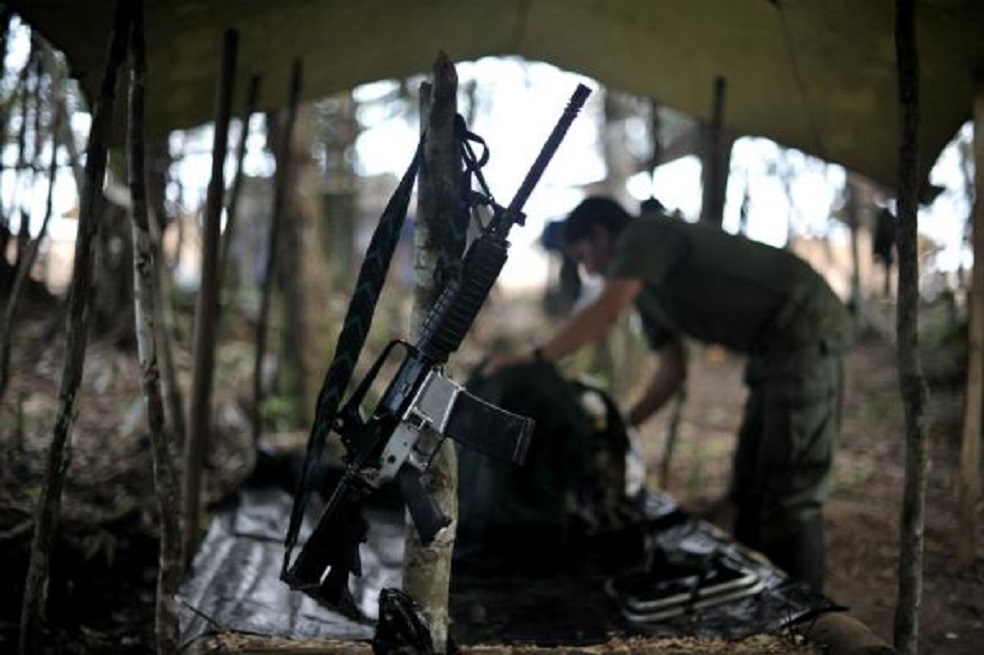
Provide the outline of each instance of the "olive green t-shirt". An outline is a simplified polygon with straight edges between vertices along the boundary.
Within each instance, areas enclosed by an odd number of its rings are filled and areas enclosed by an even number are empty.
[[[645,286],[635,301],[651,344],[657,349],[676,336],[685,336],[745,353],[759,354],[775,342],[802,343],[825,337],[835,345],[846,345],[849,317],[843,305],[827,284],[808,264],[789,252],[724,232],[716,227],[666,217],[644,216],[629,223],[616,240],[613,258],[606,275],[611,278],[627,277],[642,279]]]

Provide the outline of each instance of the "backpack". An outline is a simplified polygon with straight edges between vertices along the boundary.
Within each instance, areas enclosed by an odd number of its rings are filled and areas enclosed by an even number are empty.
[[[564,538],[614,528],[637,517],[633,502],[642,489],[637,476],[627,473],[627,461],[635,458],[628,430],[615,402],[604,390],[589,381],[565,379],[551,363],[535,362],[501,369],[491,376],[473,375],[466,385],[470,392],[506,410],[534,419],[535,427],[525,464],[518,466],[490,459],[463,448],[458,449],[459,477],[459,540],[487,539],[490,534],[510,535],[516,532]]]

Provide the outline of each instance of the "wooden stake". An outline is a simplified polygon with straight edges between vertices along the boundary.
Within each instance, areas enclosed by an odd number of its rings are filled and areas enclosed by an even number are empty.
[[[851,238],[850,244],[851,250],[851,282],[850,301],[854,316],[856,325],[863,314],[862,307],[864,300],[861,289],[861,277],[860,273],[861,265],[859,237],[861,218],[860,194],[857,183],[849,173],[844,188],[846,197],[845,202],[845,211]]]
[[[228,266],[229,254],[232,247],[237,222],[238,204],[241,193],[243,164],[246,151],[250,120],[256,109],[260,85],[260,79],[259,75],[253,75],[250,80],[246,96],[244,109],[241,120],[241,133],[236,156],[236,167],[230,192],[226,214],[227,218],[226,229],[222,239],[221,261],[219,265],[220,289],[228,273]]]
[[[728,174],[727,168],[730,152],[730,141],[726,144],[727,138],[724,133],[724,113],[726,89],[726,80],[719,76],[714,79],[712,115],[708,127],[702,171],[703,195],[701,220],[711,223],[720,227],[723,221],[723,210]]]
[[[216,325],[218,317],[218,267],[221,214],[225,187],[223,170],[226,157],[228,134],[238,48],[238,33],[229,29],[224,35],[217,88],[211,178],[207,191],[203,222],[204,230],[200,285],[196,308],[194,339],[194,363],[190,402],[189,433],[186,445],[183,490],[184,514],[184,556],[189,559],[194,552],[199,537],[202,472],[209,441],[211,392],[214,366]]]
[[[39,501],[21,617],[19,647],[21,654],[36,652],[42,650],[49,565],[60,512],[61,496],[70,460],[70,438],[77,412],[77,401],[83,373],[90,315],[89,307],[92,294],[92,272],[107,157],[107,147],[115,101],[118,69],[125,56],[126,39],[131,16],[131,2],[119,0],[115,12],[106,65],[92,116],[85,168],[85,183],[82,189],[71,286],[67,302],[68,318],[65,355],[59,392],[60,402],[48,455],[45,484]]]
[[[418,181],[418,217],[415,234],[415,268],[417,283],[415,291],[412,331],[416,339],[423,322],[441,291],[443,282],[439,264],[444,240],[454,224],[457,200],[460,196],[460,157],[454,133],[454,121],[457,110],[457,75],[451,60],[442,51],[433,65],[434,83],[421,85],[421,130],[427,129]],[[429,623],[435,653],[446,653],[449,621],[448,603],[452,555],[457,515],[457,463],[455,449],[451,444],[444,444],[428,471],[425,486],[441,508],[454,521],[428,548],[422,545],[412,525],[408,525],[403,577],[403,587],[420,605]]]
[[[898,595],[895,614],[894,646],[903,655],[915,655],[918,647],[918,614],[922,593],[926,483],[928,464],[927,439],[927,416],[928,390],[922,372],[918,349],[918,257],[917,253],[918,167],[917,135],[919,119],[918,55],[916,41],[915,0],[896,0],[895,35],[900,111],[897,243],[898,255],[897,354],[900,390],[905,412],[905,485],[900,523],[900,546]]]
[[[973,107],[974,133],[973,149],[975,166],[974,183],[976,191],[972,217],[972,240],[974,260],[969,298],[968,371],[965,399],[958,498],[958,562],[963,567],[968,567],[974,562],[977,546],[977,508],[981,491],[980,468],[981,456],[982,423],[984,408],[984,325],[984,79],[978,77],[976,94]]]
[[[269,316],[275,279],[282,223],[288,185],[288,172],[290,168],[291,146],[300,93],[302,69],[300,60],[294,60],[291,73],[287,116],[283,133],[279,135],[277,151],[277,166],[274,181],[274,193],[268,244],[268,252],[266,270],[262,286],[260,314],[257,323],[256,346],[254,363],[252,432],[254,444],[258,444],[262,433],[262,417],[261,412],[263,399],[262,376],[262,363],[265,355]]]
[[[143,0],[134,0],[133,5],[134,14],[130,35],[131,71],[129,94],[128,144],[129,183],[132,202],[132,223],[135,319],[139,363],[143,374],[143,388],[148,410],[148,423],[160,528],[160,537],[155,618],[158,655],[175,655],[179,654],[178,633],[179,628],[176,599],[182,573],[179,484],[166,433],[155,330],[155,287],[158,279],[157,260],[148,220],[144,126],[144,106],[146,67],[143,9]]]

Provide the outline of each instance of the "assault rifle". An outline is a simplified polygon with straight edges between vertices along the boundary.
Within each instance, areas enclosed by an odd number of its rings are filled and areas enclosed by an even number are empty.
[[[416,344],[396,340],[388,345],[336,417],[330,428],[339,434],[346,449],[345,469],[310,536],[292,563],[286,563],[282,577],[290,586],[332,606],[352,607],[348,586],[349,574],[361,575],[359,546],[366,538],[368,525],[361,513],[360,502],[386,482],[395,482],[407,506],[421,542],[427,546],[451,521],[424,488],[422,475],[446,437],[486,455],[522,464],[529,444],[533,421],[497,408],[473,396],[443,374],[443,365],[463,340],[507,259],[509,228],[525,221],[522,209],[591,90],[579,85],[508,208],[491,202],[493,217],[465,254],[460,275],[448,282],[424,321]],[[364,420],[359,410],[368,390],[389,357],[399,347],[406,353],[396,373],[370,417]],[[421,437],[427,430],[438,434],[437,445],[428,452]]]

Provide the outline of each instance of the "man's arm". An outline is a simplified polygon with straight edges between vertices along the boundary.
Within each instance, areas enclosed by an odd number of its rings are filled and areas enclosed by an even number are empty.
[[[606,334],[616,322],[619,316],[628,309],[642,288],[642,280],[635,278],[614,278],[607,281],[597,298],[574,315],[546,342],[540,345],[540,355],[548,361],[556,361],[576,351],[585,344],[593,342]]]
[[[584,345],[602,337],[614,324],[620,315],[630,307],[635,298],[642,289],[643,284],[641,280],[636,278],[614,278],[607,281],[598,297],[579,311],[548,340],[539,346],[538,350],[540,358],[550,361],[556,361],[574,352]],[[493,359],[485,369],[487,374],[507,365],[529,362],[535,357],[531,351],[519,354],[503,356]]]
[[[657,365],[642,396],[635,402],[629,410],[626,418],[630,426],[638,426],[660,409],[674,395],[686,378],[687,372],[687,361],[685,344],[681,338],[674,338],[661,349]]]

